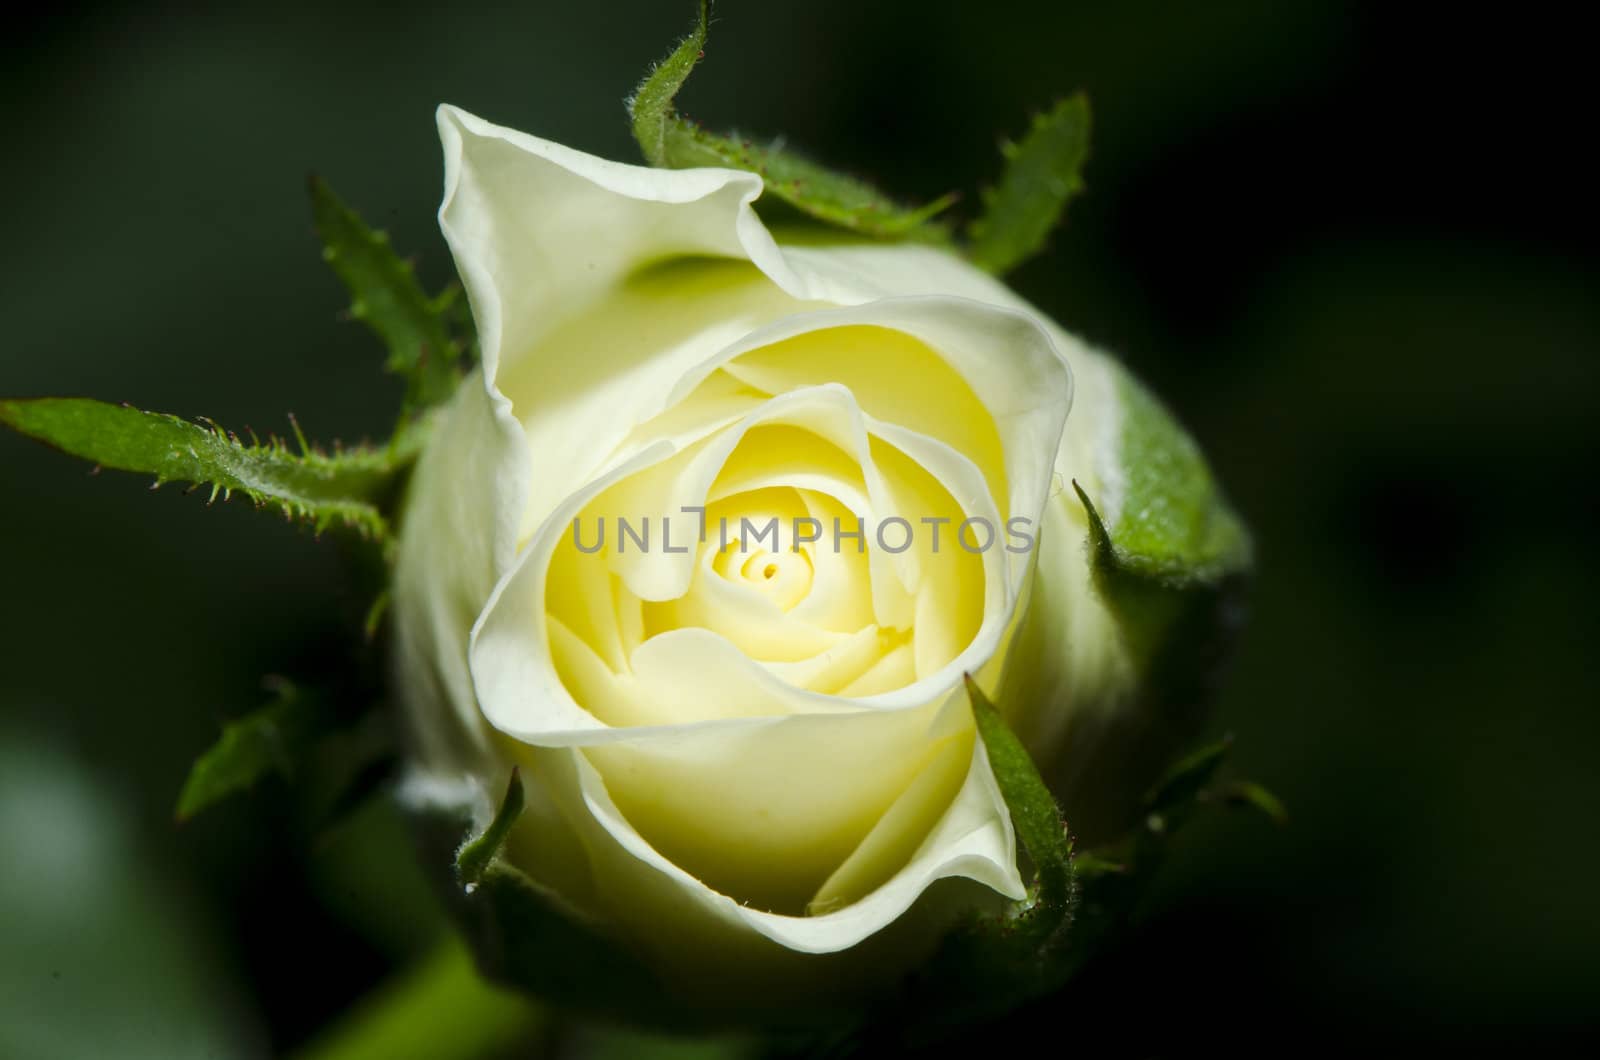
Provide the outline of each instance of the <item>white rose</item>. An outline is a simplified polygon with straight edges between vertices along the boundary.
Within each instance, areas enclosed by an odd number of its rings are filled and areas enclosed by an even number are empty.
[[[971,672],[1045,759],[1063,741],[1070,719],[1130,688],[1129,661],[1090,582],[1086,516],[1067,483],[1076,479],[1115,525],[1126,481],[1119,471],[1120,377],[1111,366],[991,278],[943,248],[906,244],[788,241],[765,228],[751,207],[763,186],[754,174],[718,169],[670,171],[618,164],[494,125],[447,105],[437,115],[447,161],[441,221],[478,321],[483,363],[443,416],[413,479],[395,586],[399,684],[415,746],[419,798],[467,795],[485,819],[517,763],[530,800],[505,852],[545,899],[627,945],[681,997],[837,990],[899,968],[932,945],[945,912],[1024,896],[1012,826],[975,730],[961,675]],[[651,523],[649,548],[618,538],[618,518]],[[795,518],[814,519],[828,532],[796,549]],[[751,541],[740,520],[762,527],[776,515],[782,538]],[[850,531],[861,518],[865,542],[831,540],[833,519]],[[998,530],[989,548],[960,547],[953,533],[969,519],[968,545]],[[1026,673],[1013,670],[1025,614]]]

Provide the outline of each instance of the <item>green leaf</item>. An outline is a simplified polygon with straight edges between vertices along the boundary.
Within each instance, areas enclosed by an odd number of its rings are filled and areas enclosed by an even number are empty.
[[[1124,861],[1117,860],[1092,852],[1079,852],[1074,855],[1074,869],[1077,878],[1082,881],[1088,881],[1109,875],[1126,875],[1130,870],[1130,866]]]
[[[1084,189],[1081,174],[1089,149],[1091,118],[1087,97],[1080,93],[1060,102],[1049,111],[1036,117],[1021,142],[1001,145],[1006,164],[998,184],[983,193],[984,213],[968,227],[968,257],[982,268],[1000,275],[1013,269],[1041,250],[1050,231],[1056,226],[1069,200]]]
[[[457,854],[456,865],[458,878],[469,891],[476,889],[489,866],[497,857],[525,804],[525,793],[518,769],[513,767],[505,795],[491,822],[482,834],[466,842]]]
[[[1035,868],[1038,906],[1064,919],[1069,912],[1074,889],[1072,844],[1058,806],[1027,751],[972,678],[964,678],[976,725],[984,744],[989,763],[1012,816],[1013,824]]]
[[[1274,793],[1258,783],[1249,781],[1240,780],[1230,782],[1222,786],[1218,794],[1223,800],[1232,804],[1251,807],[1262,813],[1278,826],[1288,825],[1289,817],[1286,806]]]
[[[1282,803],[1258,783],[1236,780],[1217,782],[1217,776],[1232,748],[1232,736],[1228,735],[1185,754],[1143,798],[1144,818],[1140,826],[1110,845],[1078,856],[1076,866],[1083,889],[1082,910],[1075,938],[1086,941],[1088,949],[1099,948],[1109,932],[1125,926],[1169,852],[1171,839],[1202,809],[1223,802],[1254,807],[1280,825],[1288,821]]]
[[[1079,857],[1077,868],[1087,878],[1106,874],[1084,871],[1086,857],[1110,865],[1117,865],[1136,876],[1147,874],[1164,852],[1164,842],[1203,806],[1220,802],[1255,807],[1279,825],[1286,823],[1287,814],[1282,802],[1259,784],[1235,779],[1217,783],[1216,778],[1233,746],[1231,734],[1192,750],[1171,766],[1161,780],[1145,795],[1143,826],[1106,849]]]
[[[1204,789],[1213,779],[1232,746],[1232,735],[1226,735],[1220,739],[1190,752],[1172,766],[1146,799],[1147,811],[1152,814],[1164,814],[1193,803]]]
[[[378,591],[365,613],[362,625],[364,638],[369,644],[375,640],[381,627],[382,622],[387,613],[392,600],[390,590],[385,588]]]
[[[688,35],[647,76],[627,103],[635,139],[648,163],[661,168],[723,167],[745,170],[762,176],[765,190],[781,202],[815,220],[869,237],[948,241],[949,231],[931,220],[957,200],[952,193],[924,206],[910,207],[891,200],[865,181],[831,170],[778,143],[758,143],[735,134],[717,135],[678,115],[674,108],[675,97],[704,53],[710,5],[701,2],[698,19]]]
[[[323,256],[351,294],[349,314],[364,323],[383,341],[389,352],[386,369],[408,380],[407,411],[438,405],[451,396],[460,378],[457,366],[463,344],[452,335],[450,321],[456,315],[459,289],[453,286],[435,298],[427,296],[415,276],[412,264],[395,253],[386,233],[369,228],[360,217],[338,198],[325,181],[313,175],[308,183],[316,229],[324,245]]]
[[[103,467],[155,475],[152,489],[177,480],[212,487],[208,502],[240,491],[258,504],[313,523],[318,531],[339,524],[387,545],[389,528],[377,505],[392,490],[396,474],[413,456],[422,439],[417,431],[402,447],[341,449],[330,455],[309,446],[291,416],[301,453],[292,453],[281,439],[243,441],[208,420],[203,426],[172,416],[88,399],[47,398],[0,401],[0,422],[24,434]]]
[[[176,816],[182,822],[228,796],[251,787],[270,772],[288,775],[310,744],[327,729],[334,717],[322,702],[309,697],[288,681],[277,679],[271,684],[276,700],[269,705],[225,725],[218,741],[195,761],[177,803]]]

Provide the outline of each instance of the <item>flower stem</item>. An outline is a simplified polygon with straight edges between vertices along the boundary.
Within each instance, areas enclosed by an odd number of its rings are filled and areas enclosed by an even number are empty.
[[[492,985],[479,976],[463,944],[452,936],[408,970],[378,988],[296,1055],[298,1060],[394,1060],[405,1057],[427,1057],[431,1060],[469,1060],[497,1053],[512,1044],[536,1037],[550,1022],[549,1012],[535,1002]]]

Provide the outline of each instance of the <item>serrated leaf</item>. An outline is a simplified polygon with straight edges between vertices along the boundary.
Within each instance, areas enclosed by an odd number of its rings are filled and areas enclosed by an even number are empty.
[[[99,466],[156,476],[152,488],[175,481],[211,486],[210,501],[240,491],[260,505],[276,507],[290,517],[307,519],[319,530],[340,524],[387,545],[388,526],[377,505],[392,487],[395,474],[414,456],[420,433],[402,449],[357,447],[329,455],[308,446],[295,424],[302,451],[296,455],[279,439],[245,442],[214,424],[199,425],[173,416],[88,399],[46,398],[0,401],[0,423]]]
[[[647,76],[627,103],[634,135],[648,163],[665,168],[724,167],[744,170],[761,175],[766,192],[804,215],[827,224],[870,237],[947,241],[949,230],[931,220],[955,202],[953,193],[924,206],[910,207],[893,201],[865,181],[832,170],[778,143],[760,143],[735,135],[717,135],[678,115],[674,108],[675,98],[705,50],[710,5],[701,2],[698,19],[689,33]]]
[[[1017,833],[1035,867],[1038,905],[1064,917],[1070,907],[1073,891],[1072,844],[1058,806],[1025,747],[969,675],[965,681],[974,719],[997,783],[1006,802]]]
[[[178,800],[175,814],[181,822],[228,796],[248,788],[273,771],[287,776],[308,745],[334,720],[331,711],[287,681],[277,681],[274,686],[275,702],[225,725],[218,741],[195,761]]]
[[[453,393],[460,377],[457,365],[463,344],[452,335],[450,322],[457,312],[458,289],[453,287],[430,299],[416,278],[412,264],[396,254],[386,233],[369,227],[320,178],[313,176],[308,183],[316,229],[324,245],[323,256],[351,295],[350,315],[368,326],[388,348],[387,369],[407,380],[407,410],[422,409],[441,403]]]
[[[979,266],[998,275],[1008,272],[1041,250],[1051,230],[1057,225],[1069,200],[1083,190],[1082,171],[1089,150],[1091,118],[1087,97],[1080,93],[1060,102],[1036,118],[1020,142],[1003,146],[1006,164],[997,184],[983,194],[984,213],[968,227],[968,257]]]
[[[468,891],[475,890],[490,865],[497,857],[525,804],[525,793],[519,771],[513,766],[505,795],[492,820],[482,834],[466,842],[455,857],[458,879]]]

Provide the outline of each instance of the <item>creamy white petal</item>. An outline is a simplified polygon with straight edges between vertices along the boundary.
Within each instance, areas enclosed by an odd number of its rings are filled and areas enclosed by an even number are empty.
[[[895,921],[935,880],[956,875],[972,879],[1011,899],[1021,899],[1027,891],[1016,869],[1015,836],[981,744],[975,746],[963,787],[908,863],[881,886],[846,907],[822,915],[791,916],[762,912],[705,886],[646,842],[616,806],[598,772],[579,763],[584,801],[598,822],[618,844],[673,885],[713,919],[749,928],[788,948],[807,953],[829,953],[851,948]],[[630,888],[652,886],[646,879],[618,877],[611,881],[617,892],[614,901],[631,902]]]
[[[413,739],[421,760],[446,773],[476,768],[489,754],[490,731],[478,708],[468,664],[469,635],[498,579],[512,562],[529,466],[519,427],[490,392],[482,376],[476,373],[461,384],[454,399],[436,424],[434,436],[417,464],[402,525],[394,580],[395,681],[408,710]]]
[[[667,391],[687,367],[764,321],[794,309],[794,299],[765,278],[786,272],[775,246],[749,205],[762,189],[758,176],[731,170],[660,170],[611,162],[483,121],[446,105],[437,114],[446,160],[445,194],[439,218],[472,304],[491,392],[509,397],[537,460],[522,526],[526,532],[561,498],[593,474],[595,457],[608,453],[637,424],[667,408]],[[648,266],[678,258],[714,259],[690,266],[693,276],[674,275],[674,296],[655,298]],[[764,263],[760,273],[745,263],[754,256]]]
[[[659,465],[670,456],[664,445],[623,466],[566,501],[525,550],[484,611],[473,637],[472,668],[482,709],[492,724],[516,738],[547,745],[614,741],[625,735],[606,731],[562,688],[545,650],[544,600],[550,560],[568,532],[575,514],[613,483],[630,481],[646,468]],[[879,709],[911,709],[926,702],[928,695],[958,682],[960,673],[978,668],[992,657],[1010,623],[1014,597],[1008,593],[1005,607],[986,615],[979,635],[924,688],[920,684],[867,699],[866,704]],[[825,387],[772,401],[773,415],[807,414],[810,425],[862,455],[870,483],[876,473],[861,441],[842,436],[844,432],[861,434],[865,426],[846,427],[815,416],[831,400],[843,400],[845,409],[854,408],[847,391]],[[664,593],[667,597],[686,588],[693,568],[693,556],[657,556],[639,557],[669,571],[681,565],[685,574]],[[788,688],[773,688],[774,693],[786,701],[804,693]],[[875,592],[886,581],[873,571]],[[714,468],[697,472],[709,482]],[[1018,490],[1023,488],[1028,476],[1018,476]],[[905,625],[894,621],[884,622],[880,611],[880,625]],[[998,562],[999,552],[990,551],[991,562]]]

